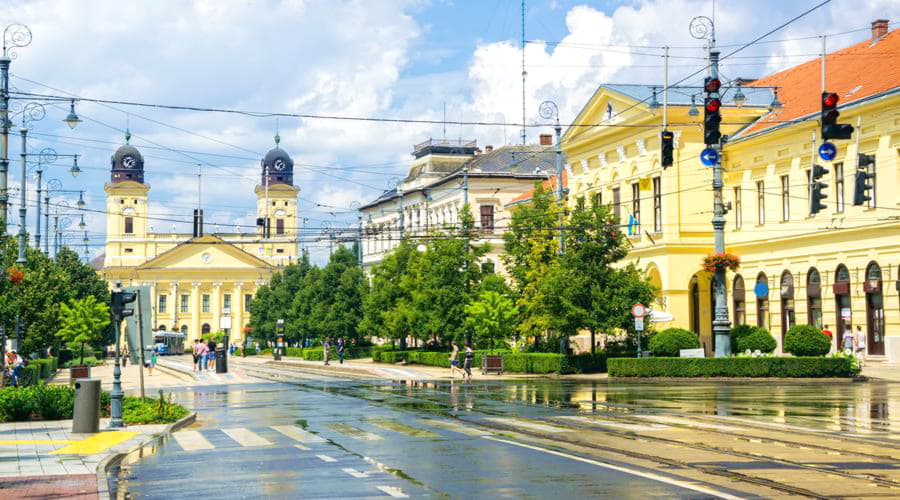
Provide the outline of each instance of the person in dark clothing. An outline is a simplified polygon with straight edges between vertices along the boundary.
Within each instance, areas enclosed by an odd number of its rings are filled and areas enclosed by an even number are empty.
[[[344,354],[345,343],[343,339],[344,338],[339,338],[337,342],[337,351],[339,360],[339,364],[343,364]]]

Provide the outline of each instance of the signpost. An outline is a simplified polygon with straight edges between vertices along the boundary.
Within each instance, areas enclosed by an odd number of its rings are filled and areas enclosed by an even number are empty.
[[[644,329],[644,316],[648,313],[646,308],[642,303],[637,303],[632,307],[631,311],[634,318],[637,343],[637,357],[642,357],[641,338],[641,333]]]
[[[714,166],[718,162],[719,156],[718,152],[713,148],[706,148],[701,152],[700,157],[702,164],[708,167]]]
[[[831,161],[835,158],[837,151],[835,146],[831,143],[825,142],[818,147],[818,153],[821,159],[825,161]]]

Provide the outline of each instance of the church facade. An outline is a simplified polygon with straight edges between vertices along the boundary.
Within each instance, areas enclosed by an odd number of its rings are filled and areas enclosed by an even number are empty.
[[[124,286],[149,286],[153,330],[181,331],[189,341],[209,332],[224,331],[237,343],[246,337],[245,328],[250,318],[250,306],[259,286],[268,282],[273,272],[298,259],[298,187],[293,185],[293,160],[278,144],[279,140],[276,135],[276,147],[268,152],[261,161],[262,178],[254,190],[257,200],[257,226],[246,231],[204,233],[203,212],[194,214],[192,233],[168,232],[154,231],[154,226],[165,227],[173,220],[154,216],[149,203],[150,185],[144,181],[145,162],[138,148],[126,143],[111,156],[111,179],[105,186],[107,209],[105,254],[94,260],[94,266],[111,287],[120,282]]]

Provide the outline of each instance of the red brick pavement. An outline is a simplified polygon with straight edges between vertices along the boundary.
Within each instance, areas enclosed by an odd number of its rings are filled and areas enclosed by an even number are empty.
[[[97,476],[93,474],[74,474],[67,475],[28,476],[5,478],[0,478],[0,498],[17,499],[63,499],[98,500]]]

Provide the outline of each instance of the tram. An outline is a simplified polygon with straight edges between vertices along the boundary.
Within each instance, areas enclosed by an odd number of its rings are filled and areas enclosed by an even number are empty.
[[[158,350],[158,355],[179,355],[184,353],[184,344],[185,334],[177,332],[163,331],[153,332],[153,341],[154,345]]]

